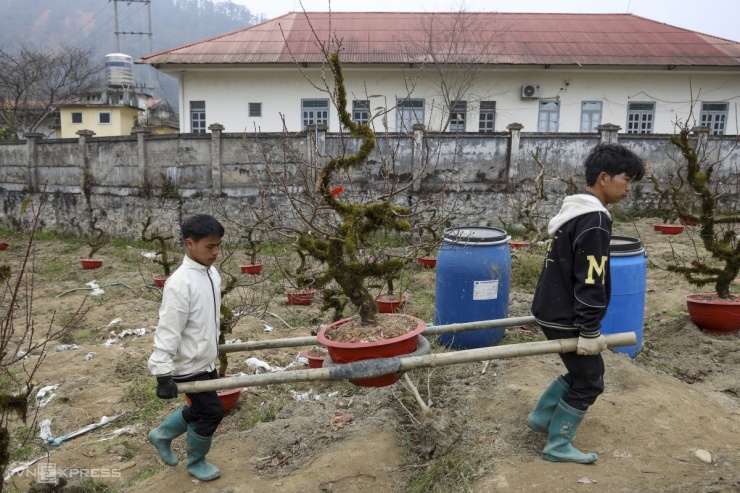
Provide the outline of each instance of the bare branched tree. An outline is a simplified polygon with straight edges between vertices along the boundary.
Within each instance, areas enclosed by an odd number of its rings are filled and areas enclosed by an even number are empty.
[[[86,50],[64,45],[54,48],[38,49],[24,41],[12,47],[0,47],[0,127],[4,129],[6,140],[16,140],[23,134],[37,131],[43,122],[56,111],[60,103],[77,101],[94,91],[100,89],[100,77],[101,65],[94,63],[92,50]]]

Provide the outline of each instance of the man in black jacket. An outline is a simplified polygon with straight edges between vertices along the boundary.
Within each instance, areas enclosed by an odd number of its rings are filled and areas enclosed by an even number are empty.
[[[641,159],[625,147],[614,144],[600,144],[593,149],[585,161],[586,192],[566,197],[559,213],[547,224],[551,240],[533,300],[532,312],[548,340],[578,337],[577,352],[559,354],[568,373],[558,377],[542,395],[527,421],[532,430],[548,434],[548,440],[543,451],[543,459],[554,462],[592,463],[598,459],[597,454],[584,454],[571,445],[586,411],[603,391],[604,362],[600,353],[607,348],[606,340],[600,332],[601,321],[606,312],[610,297],[609,247],[611,235],[611,217],[605,206],[619,202],[629,194],[633,182],[641,179],[644,174],[644,165]]]

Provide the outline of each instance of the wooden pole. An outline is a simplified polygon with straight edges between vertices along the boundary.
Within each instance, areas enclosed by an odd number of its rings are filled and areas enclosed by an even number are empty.
[[[471,362],[555,353],[572,352],[576,350],[577,338],[525,343],[440,353],[414,357],[398,358],[397,364],[390,373],[428,367],[438,367]],[[281,372],[226,378],[214,380],[182,383],[177,384],[179,393],[191,392],[193,393],[235,388],[323,380],[338,380],[346,378],[356,379],[379,375],[358,375],[352,372],[352,367],[356,362],[327,368]],[[632,332],[605,335],[609,347],[636,345],[636,334]],[[394,360],[394,357],[383,360]]]
[[[505,327],[517,325],[531,325],[535,323],[535,318],[533,316],[519,317],[473,322],[452,324],[428,327],[423,331],[424,336],[452,333],[457,333],[475,330],[480,330]],[[220,353],[224,354],[228,353],[246,351],[278,348],[285,347],[294,347],[315,345],[319,343],[315,336],[307,336],[305,337],[289,338],[258,341],[251,341],[233,344],[223,344],[218,347]]]

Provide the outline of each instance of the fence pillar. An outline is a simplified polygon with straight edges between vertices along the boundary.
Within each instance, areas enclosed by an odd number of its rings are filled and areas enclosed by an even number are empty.
[[[221,150],[221,137],[225,127],[221,124],[216,123],[209,125],[208,129],[211,133],[211,155],[212,177],[212,189],[214,194],[219,195],[222,193],[222,173]]]
[[[319,164],[319,160],[321,156],[326,154],[326,142],[327,124],[311,124],[306,126],[307,150],[307,159],[310,164]]]
[[[425,165],[424,161],[426,158],[424,137],[425,135],[425,128],[423,124],[415,123],[412,127],[414,144],[412,152],[410,175],[410,179],[413,179],[417,163],[418,161],[419,169],[424,169]],[[421,187],[421,180],[415,180],[412,186],[413,191],[418,192]]]
[[[79,138],[78,146],[80,150],[82,170],[82,174],[80,186],[87,200],[88,204],[90,203],[92,190],[93,178],[90,168],[88,151],[86,142],[87,138],[95,135],[95,131],[84,129],[76,132]]]
[[[615,124],[610,124],[608,123],[597,126],[597,129],[600,134],[600,143],[614,144],[618,143],[618,133],[621,127]]]
[[[508,184],[509,179],[518,176],[518,166],[520,159],[520,151],[521,131],[523,128],[523,124],[517,123],[511,123],[506,127],[510,133],[508,147],[508,161],[506,164],[506,174],[505,179]]]
[[[26,141],[27,167],[27,185],[30,192],[35,193],[39,191],[38,160],[38,141],[44,137],[44,134],[40,133],[25,133],[24,137]]]
[[[151,184],[150,183],[149,170],[146,151],[146,136],[153,133],[153,129],[148,126],[136,126],[132,128],[132,134],[137,135],[137,153],[141,179],[140,186],[142,190],[148,190]]]

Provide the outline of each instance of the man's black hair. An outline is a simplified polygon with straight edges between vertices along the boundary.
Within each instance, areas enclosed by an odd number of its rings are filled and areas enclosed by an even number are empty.
[[[586,185],[593,186],[596,182],[598,177],[601,172],[605,172],[612,177],[621,173],[625,173],[635,181],[639,180],[644,176],[645,170],[643,160],[630,150],[623,146],[618,144],[601,143],[593,148],[585,161],[585,165]]]
[[[225,230],[221,223],[211,215],[205,214],[197,214],[184,220],[181,226],[182,239],[184,240],[189,238],[196,241],[211,235],[216,236],[220,238],[224,236]]]

